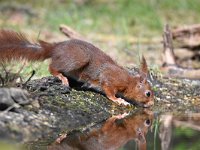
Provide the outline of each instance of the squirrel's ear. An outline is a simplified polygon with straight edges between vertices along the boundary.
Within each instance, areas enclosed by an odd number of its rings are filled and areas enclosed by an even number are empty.
[[[143,55],[142,58],[142,60],[140,66],[140,75],[147,77],[148,73],[148,67],[145,59]]]

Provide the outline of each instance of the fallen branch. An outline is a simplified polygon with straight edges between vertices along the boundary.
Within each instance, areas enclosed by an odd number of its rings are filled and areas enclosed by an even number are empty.
[[[164,66],[163,69],[166,73],[167,71],[167,74],[171,77],[187,78],[192,79],[200,79],[200,69],[193,69],[183,68],[176,66]]]
[[[190,69],[181,67],[177,65],[175,60],[174,49],[172,39],[172,34],[168,25],[166,25],[164,30],[163,39],[163,44],[164,48],[163,53],[163,61],[162,70],[164,70],[167,74],[169,76],[174,77],[185,78],[196,79],[200,79],[200,69]]]
[[[173,30],[172,33],[173,39],[179,43],[180,47],[187,48],[193,50],[198,50],[196,49],[200,50],[200,24],[195,24],[193,25],[180,27]]]
[[[69,38],[72,39],[76,39],[85,40],[86,42],[85,38],[73,29],[66,25],[61,24],[59,28],[60,31]]]
[[[174,126],[179,127],[185,127],[190,128],[194,130],[200,131],[200,126],[199,125],[195,125],[194,123],[186,121],[174,120],[173,121]]]

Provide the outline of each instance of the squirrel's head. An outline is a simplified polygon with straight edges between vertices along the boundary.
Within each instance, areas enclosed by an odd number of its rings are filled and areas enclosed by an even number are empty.
[[[146,136],[150,127],[151,127],[154,119],[154,113],[152,111],[144,109],[144,110],[137,112],[131,116],[126,118],[125,119],[126,128],[131,135],[132,132],[132,135],[135,139],[137,141],[138,147],[142,146],[142,145],[146,144]]]
[[[124,96],[130,100],[133,100],[137,102],[142,103],[144,107],[149,107],[153,105],[154,103],[154,95],[150,85],[148,81],[147,82],[148,69],[146,61],[144,57],[142,57],[141,67],[140,68],[139,75],[131,77],[131,82],[125,92]]]

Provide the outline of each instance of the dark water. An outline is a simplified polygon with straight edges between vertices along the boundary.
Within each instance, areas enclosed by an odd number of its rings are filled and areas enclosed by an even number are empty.
[[[156,116],[154,112],[147,110],[143,110],[132,114],[125,114],[114,116],[110,118],[106,121],[83,131],[73,131],[67,134],[66,137],[63,133],[63,138],[57,139],[57,142],[50,143],[42,141],[38,142],[30,143],[26,145],[26,149],[35,150],[43,149],[52,150],[132,150],[136,149],[145,150],[145,149],[152,150],[192,150],[200,150],[200,114],[196,113],[196,114],[193,113],[185,115],[172,115],[168,114],[160,115],[157,114]]]

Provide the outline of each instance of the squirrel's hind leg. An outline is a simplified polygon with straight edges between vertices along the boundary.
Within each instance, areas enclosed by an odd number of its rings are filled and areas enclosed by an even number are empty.
[[[54,76],[59,78],[62,82],[62,84],[68,87],[69,87],[69,83],[67,77],[63,76],[63,74],[58,71],[50,66],[49,67],[49,72]]]

